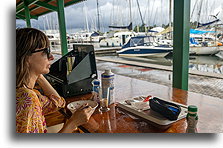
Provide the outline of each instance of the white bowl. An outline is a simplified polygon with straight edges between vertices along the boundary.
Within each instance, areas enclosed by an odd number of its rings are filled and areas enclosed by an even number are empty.
[[[92,107],[92,111],[93,113],[96,108],[97,108],[98,104],[97,102],[90,100],[79,100],[81,101],[76,101],[72,102],[67,105],[67,108],[73,113],[79,108],[83,105],[87,104],[89,104],[87,105]]]

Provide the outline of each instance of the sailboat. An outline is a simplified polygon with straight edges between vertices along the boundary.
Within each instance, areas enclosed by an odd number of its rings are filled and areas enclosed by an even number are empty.
[[[80,32],[75,32],[70,34],[71,36],[71,42],[74,43],[99,43],[102,38],[104,38],[104,36],[102,36],[98,33],[100,29],[100,24],[98,24],[98,29],[96,32],[96,27],[93,29],[89,29],[88,16],[89,16],[88,11],[88,9],[85,3],[85,1],[83,7],[84,16],[85,26],[85,30],[79,31]],[[97,2],[97,8],[98,6],[98,0]],[[94,30],[95,31],[90,31],[90,30]],[[99,19],[98,17],[98,21],[99,23]],[[98,11],[98,8],[97,9]]]
[[[109,33],[106,38],[102,39],[99,44],[101,48],[102,47],[120,47],[126,43],[127,42],[128,42],[131,37],[136,36],[136,33],[132,31],[132,23],[131,12],[132,14],[131,9],[131,0],[129,0],[130,16],[130,21],[129,25],[114,25],[114,24],[109,26],[110,29],[115,29]],[[117,21],[117,18],[116,19]]]
[[[120,47],[125,44],[125,43],[129,41],[130,38],[136,35],[137,34],[131,31],[125,30],[122,29],[122,31],[114,32],[115,33],[110,33],[110,38],[108,34],[107,37],[108,38],[101,39],[99,45],[100,43],[100,47]],[[126,28],[127,27],[121,26],[119,26],[120,27],[122,28]],[[118,26],[117,26],[114,28],[118,28],[119,27]]]
[[[200,20],[201,11],[203,4],[207,1],[200,1],[199,6],[200,8],[198,12],[198,20],[196,28],[190,30],[190,51],[195,54],[198,55],[213,55],[217,53],[223,49],[222,43],[218,41],[217,35],[217,23],[222,21],[218,18],[218,16],[221,11],[222,10],[217,10],[218,8],[216,9],[218,12],[215,11],[215,15],[208,15],[211,16],[211,21],[209,21],[205,23],[201,23]],[[213,27],[211,29],[207,30],[207,28],[210,28],[212,24]],[[196,5],[195,3],[194,7],[194,9]],[[207,11],[206,9],[205,11]],[[214,27],[213,25],[214,23]],[[192,14],[193,16],[193,13]]]
[[[223,49],[222,43],[216,41],[215,37],[213,36],[207,35],[203,35],[212,31],[197,30],[193,30],[191,29],[192,32],[195,32],[192,34],[191,32],[190,43],[190,52],[197,55],[213,55],[217,53]],[[195,33],[196,31],[198,33]]]
[[[216,33],[217,33],[215,29],[209,30],[211,29],[207,30],[204,28],[210,25],[221,21],[217,16],[218,16],[220,12],[217,12],[216,15],[210,15],[215,19],[206,23],[200,23],[198,18],[198,22],[197,25],[195,29],[190,29],[190,38],[189,42],[190,44],[190,48],[189,50],[190,54],[199,55],[212,55],[216,54],[223,49],[222,43],[218,41],[218,38],[216,38]],[[173,28],[170,26],[163,31],[156,34],[156,36],[158,36],[166,34],[170,32],[172,32]],[[170,44],[171,43],[172,45],[172,42],[170,38],[169,40],[165,39],[166,40],[161,39],[162,40],[159,40],[160,45],[162,42]],[[200,9],[202,8],[202,4],[200,4]],[[201,12],[199,9],[199,16]],[[171,24],[171,20],[170,23],[168,24]],[[204,1],[199,1],[202,2]],[[193,14],[192,12],[192,14],[191,17]],[[194,7],[195,9],[195,6]],[[216,25],[215,26],[216,28]]]

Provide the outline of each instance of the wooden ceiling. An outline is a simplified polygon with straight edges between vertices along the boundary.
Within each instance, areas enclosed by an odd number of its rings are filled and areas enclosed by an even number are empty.
[[[40,16],[54,11],[57,11],[57,0],[26,0],[27,4],[28,2],[28,6],[30,13],[31,19],[36,19]],[[25,19],[25,13],[24,4],[24,0],[16,0],[16,18],[19,19]],[[64,0],[64,7],[65,7],[81,2],[86,0]]]

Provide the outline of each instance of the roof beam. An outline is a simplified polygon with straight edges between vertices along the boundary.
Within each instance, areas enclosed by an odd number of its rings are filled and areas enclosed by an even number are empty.
[[[18,6],[16,6],[16,14],[17,14],[24,10],[24,3],[20,3],[22,4]]]
[[[17,16],[21,16],[25,17],[25,13],[23,12],[19,12],[21,13],[16,14],[16,16],[19,15]],[[36,19],[37,21],[38,17],[39,16],[31,15],[30,15],[31,20],[32,19]]]
[[[24,16],[20,14],[16,14],[16,17],[20,19],[25,20],[25,16]]]
[[[28,0],[28,5],[29,5],[33,4],[38,5],[33,7],[30,9],[30,13],[31,12],[41,7],[44,7],[48,9],[48,11],[46,11],[35,16],[37,16],[37,17],[48,13],[53,11],[57,11],[57,6],[54,6],[50,4],[49,3],[55,0],[51,0],[43,1],[43,2],[39,0]],[[16,6],[16,14],[18,14],[22,11],[24,10],[24,4],[23,2],[25,0],[21,0],[23,1]],[[64,5],[65,7],[70,5],[78,3],[83,1],[87,1],[85,0],[73,0],[69,2],[68,2],[65,4]],[[43,6],[42,6],[41,2],[47,4]],[[53,8],[56,7],[56,10]]]
[[[83,1],[87,1],[85,0],[80,0],[82,1],[78,0],[74,0],[76,1],[72,1],[65,3],[67,4],[64,4],[65,7],[75,3],[75,4]],[[46,11],[37,15],[38,16],[39,16],[52,12],[52,10],[48,10],[50,11]],[[32,12],[34,9],[40,8],[38,6],[36,7],[31,9]],[[52,1],[53,0],[51,0],[51,1]]]
[[[23,1],[19,1],[16,5],[16,7],[18,7],[23,4]]]
[[[24,10],[24,0],[22,0],[23,2],[18,4],[18,6],[16,6],[16,14],[17,14]],[[29,6],[33,4],[34,4],[40,0],[26,0],[27,2],[28,7]]]
[[[31,7],[30,11],[33,11],[41,7],[42,6],[36,6],[32,8]],[[49,0],[45,2],[48,3],[52,1],[55,1],[53,0]],[[51,10],[49,11],[45,11],[48,13],[52,11]],[[46,13],[42,13],[45,14],[46,14]],[[39,16],[41,15],[36,15]]]
[[[35,3],[36,5],[41,6],[48,9],[53,11],[57,11],[57,7],[54,6],[44,2],[40,1],[39,1]]]

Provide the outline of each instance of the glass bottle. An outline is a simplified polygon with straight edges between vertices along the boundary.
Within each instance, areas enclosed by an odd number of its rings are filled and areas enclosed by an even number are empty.
[[[104,73],[101,74],[102,88],[102,98],[106,98],[109,93],[109,98],[107,98],[108,100],[108,104],[110,104],[114,102],[115,102],[114,99],[113,92],[114,94],[114,73],[111,72],[111,69],[106,69]]]
[[[198,117],[197,113],[198,109],[197,106],[191,105],[189,106],[188,107],[188,113],[186,118],[187,122],[187,127],[186,132],[189,133],[197,133],[197,129]]]
[[[96,79],[95,78],[92,82],[92,100],[97,102],[99,105],[100,101],[100,88],[101,90],[100,85],[100,80]]]

